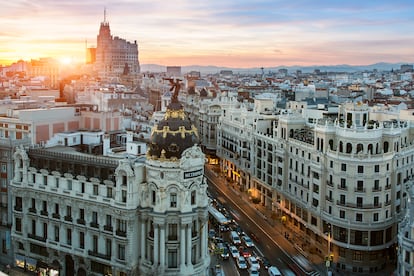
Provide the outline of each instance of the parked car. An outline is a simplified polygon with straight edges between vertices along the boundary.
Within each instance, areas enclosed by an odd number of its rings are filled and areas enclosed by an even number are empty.
[[[254,246],[254,245],[250,237],[246,235],[243,235],[242,237],[243,243],[247,246],[245,247],[249,247],[249,248]]]
[[[243,256],[239,256],[236,261],[237,265],[239,269],[247,269],[247,264],[245,258]]]
[[[239,251],[238,251],[237,247],[232,245],[232,246],[229,247],[229,250],[231,254],[234,259],[238,258],[240,255]]]
[[[256,257],[255,256],[251,256],[247,258],[247,260],[249,267],[253,269],[260,270],[260,264]]]
[[[268,272],[269,276],[280,276],[282,275],[278,268],[276,266],[272,266],[268,268]]]

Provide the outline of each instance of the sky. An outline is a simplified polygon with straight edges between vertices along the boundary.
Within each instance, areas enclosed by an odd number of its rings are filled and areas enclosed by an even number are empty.
[[[364,65],[382,62],[414,64],[414,0],[332,0],[328,1],[308,0],[211,0],[205,1],[183,0],[51,0],[18,0],[8,1],[2,0],[0,12],[0,65],[7,65],[21,59],[27,61],[44,57],[53,57],[62,61],[85,62],[85,48],[96,46],[96,38],[106,9],[106,21],[110,23],[111,34],[132,42],[137,40],[140,64],[157,64],[169,66],[210,65],[237,68],[285,66],[337,65],[341,64]]]

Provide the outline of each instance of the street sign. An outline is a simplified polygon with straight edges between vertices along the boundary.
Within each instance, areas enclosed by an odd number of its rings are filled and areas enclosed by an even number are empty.
[[[328,259],[325,264],[326,264],[326,267],[330,267],[330,261]]]

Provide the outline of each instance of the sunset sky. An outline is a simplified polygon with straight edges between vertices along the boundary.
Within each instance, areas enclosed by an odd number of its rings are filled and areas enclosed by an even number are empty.
[[[183,0],[121,0],[117,1],[79,0],[64,1],[48,0],[27,1],[23,0],[2,1],[0,12],[0,64],[7,65],[20,59],[27,60],[48,57],[84,62],[86,42],[89,47],[95,46],[100,24],[104,19],[105,8],[112,35],[120,37],[132,42],[136,40],[139,46],[139,59],[141,64],[184,65],[211,65],[231,67],[260,67],[300,65],[335,65],[339,64],[364,65],[380,62],[395,62],[414,63],[414,0],[357,0],[306,1],[302,0],[281,1],[277,0],[211,0],[205,1]]]

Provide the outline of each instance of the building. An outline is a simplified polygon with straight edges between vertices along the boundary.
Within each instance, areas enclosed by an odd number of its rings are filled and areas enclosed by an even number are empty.
[[[51,141],[52,147],[18,147],[14,154],[14,177],[10,183],[10,204],[12,212],[11,243],[14,264],[28,270],[43,273],[47,271],[52,275],[177,275],[207,275],[210,261],[207,244],[208,240],[208,202],[206,192],[207,185],[203,177],[205,157],[197,143],[198,139],[197,129],[187,119],[181,105],[174,99],[167,109],[165,117],[153,130],[149,149],[145,156],[146,144],[133,140],[131,133],[127,134],[126,152],[111,150],[109,136],[103,132],[87,135],[76,135],[72,133],[58,133]],[[90,154],[82,151],[82,144],[96,145],[103,141],[102,155]]]
[[[404,215],[407,184],[413,173],[412,165],[414,154],[412,128],[409,122],[397,120],[375,120],[370,117],[370,109],[366,104],[348,103],[339,107],[337,114],[333,119],[328,112],[320,119],[304,118],[301,113],[280,111],[280,115],[267,116],[247,115],[247,110],[226,110],[226,118],[222,118],[217,128],[218,133],[217,154],[222,160],[221,165],[224,172],[240,185],[240,189],[246,191],[263,205],[274,210],[276,215],[290,227],[294,242],[312,254],[316,254],[332,259],[331,267],[347,273],[380,273],[385,268],[386,264],[396,260],[396,254],[398,223]]]
[[[97,37],[96,57],[96,61],[95,63],[98,76],[105,79],[116,78],[122,75],[137,75],[140,71],[140,65],[138,55],[138,45],[136,41],[132,43],[118,37],[117,36],[113,37],[110,30],[109,22],[106,21],[106,14],[105,12],[104,20],[100,25],[99,33]]]
[[[414,273],[413,269],[414,265],[413,257],[414,251],[414,226],[413,222],[414,218],[414,188],[412,185],[407,192],[409,192],[408,207],[407,205],[406,215],[399,225],[399,229],[398,238],[399,242],[398,253],[398,260],[397,275],[412,276]]]

